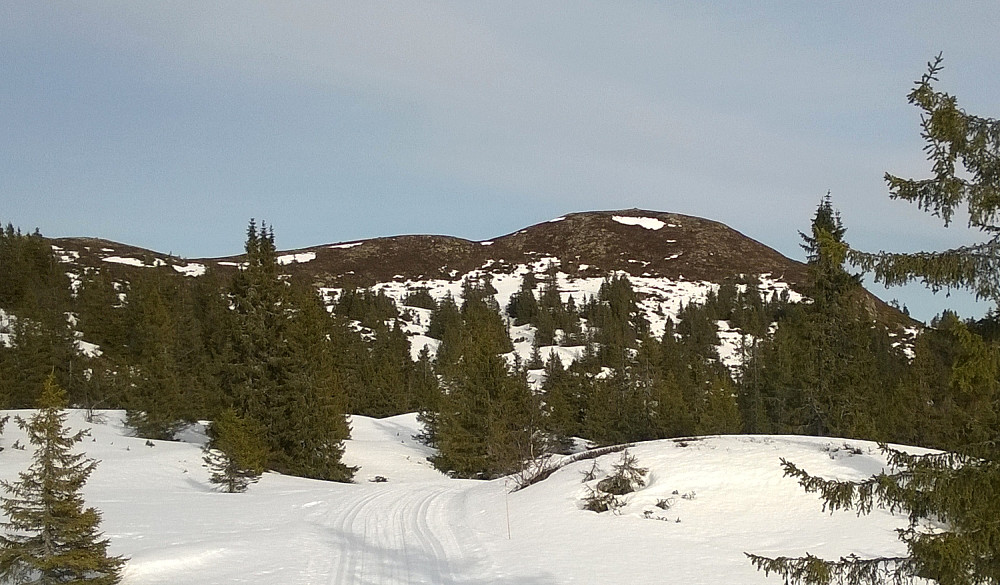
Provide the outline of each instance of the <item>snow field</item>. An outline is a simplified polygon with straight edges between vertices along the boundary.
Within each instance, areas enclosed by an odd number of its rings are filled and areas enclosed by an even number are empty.
[[[182,442],[152,442],[127,436],[120,410],[102,413],[105,423],[87,424],[81,411],[70,411],[70,425],[92,431],[78,447],[101,462],[84,490],[87,503],[103,511],[102,529],[111,540],[111,552],[131,557],[125,572],[125,585],[245,583],[319,584],[423,583],[463,585],[506,584],[635,583],[734,584],[777,583],[752,568],[742,553],[797,555],[807,552],[823,556],[894,554],[903,552],[893,530],[906,524],[905,519],[882,512],[859,518],[851,513],[826,514],[816,496],[804,493],[794,480],[783,477],[778,458],[785,457],[813,473],[843,479],[864,478],[885,464],[874,443],[803,437],[733,436],[640,443],[629,449],[648,470],[646,487],[622,498],[626,505],[617,513],[598,514],[581,509],[585,489],[582,473],[594,463],[588,460],[573,462],[540,483],[510,494],[511,480],[478,481],[449,479],[426,463],[431,450],[412,438],[420,429],[413,413],[379,420],[352,416],[352,439],[346,443],[345,463],[360,466],[354,484],[329,483],[268,473],[244,495],[214,492],[201,461],[200,443],[205,438],[197,427],[185,431]],[[31,451],[11,448],[15,442],[26,443],[25,435],[11,423],[1,439],[0,478],[10,481],[30,463]],[[595,460],[605,474],[621,455],[615,452]],[[671,503],[666,511],[655,506],[662,498]]]

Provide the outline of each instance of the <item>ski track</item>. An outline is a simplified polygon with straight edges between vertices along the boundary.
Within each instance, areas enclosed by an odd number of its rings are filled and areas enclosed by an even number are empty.
[[[460,492],[451,486],[436,484],[407,484],[395,486],[372,486],[371,491],[361,494],[345,508],[324,511],[313,521],[324,524],[333,537],[334,545],[324,556],[329,562],[310,562],[308,580],[313,583],[324,582],[340,585],[384,584],[391,585],[419,584],[452,585],[481,582],[483,561],[474,554],[470,560],[469,551],[482,554],[475,535],[466,526],[463,518],[464,506],[452,507],[455,502],[461,500]],[[478,568],[475,572],[456,571],[457,562],[460,569]]]

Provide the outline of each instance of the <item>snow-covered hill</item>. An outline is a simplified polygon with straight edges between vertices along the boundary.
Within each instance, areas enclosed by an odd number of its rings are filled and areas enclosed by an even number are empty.
[[[153,442],[127,436],[120,411],[103,413],[103,422],[87,424],[81,411],[71,411],[70,425],[90,428],[92,436],[79,446],[101,463],[84,490],[87,502],[103,511],[103,529],[111,540],[111,553],[130,556],[124,582],[128,585],[250,583],[291,585],[324,583],[349,584],[393,583],[554,585],[564,583],[696,584],[777,583],[754,570],[742,554],[799,555],[807,551],[822,556],[899,554],[902,550],[893,533],[906,519],[879,511],[868,517],[822,513],[820,501],[783,476],[778,458],[786,457],[812,472],[843,479],[864,477],[878,471],[884,463],[874,443],[801,437],[733,436],[640,443],[630,450],[648,470],[646,487],[628,496],[620,513],[594,513],[582,509],[583,475],[594,461],[572,462],[538,484],[510,494],[511,481],[452,480],[434,470],[425,459],[432,451],[411,438],[420,429],[413,414],[378,420],[354,416],[344,461],[360,467],[354,484],[335,484],[268,473],[244,495],[214,492],[202,464],[198,428],[184,433],[185,442]],[[32,451],[10,448],[27,440],[12,424],[0,440],[0,478],[9,480],[28,465]],[[607,474],[620,454],[598,457],[597,466]]]
[[[432,357],[440,341],[427,337],[430,310],[405,305],[404,298],[418,291],[427,291],[436,301],[449,294],[460,300],[463,280],[492,283],[497,304],[503,310],[530,272],[539,284],[534,293],[540,295],[541,283],[556,286],[564,303],[571,297],[578,306],[597,295],[602,283],[610,276],[627,277],[636,294],[639,312],[655,338],[662,335],[667,318],[675,319],[681,306],[704,303],[707,296],[724,282],[741,282],[740,287],[757,287],[763,300],[785,295],[792,302],[802,301],[809,277],[806,267],[718,222],[684,215],[642,210],[573,213],[479,243],[449,236],[408,235],[332,244],[280,252],[276,259],[283,273],[316,285],[331,306],[344,290],[364,287],[380,291],[394,300],[402,316],[395,322],[409,334],[413,357],[428,346]],[[227,274],[240,266],[243,256],[188,261],[122,244],[86,238],[65,238],[51,241],[54,252],[76,291],[85,275],[98,271],[110,274],[119,287],[139,271],[158,270],[163,278],[187,279],[203,276],[209,267]],[[736,374],[748,339],[727,321],[718,321],[718,358]],[[910,324],[908,318],[866,293],[862,299],[870,313],[893,327]],[[510,327],[516,353],[526,363],[531,354],[535,330],[532,326]],[[541,346],[539,355],[544,359],[554,350],[567,365],[581,355],[584,348],[563,342],[560,346]],[[100,348],[86,346],[93,353]]]

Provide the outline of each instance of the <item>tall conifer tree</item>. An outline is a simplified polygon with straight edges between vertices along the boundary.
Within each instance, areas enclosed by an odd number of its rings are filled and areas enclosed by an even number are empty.
[[[345,416],[346,400],[336,371],[330,336],[330,318],[315,292],[287,284],[278,277],[273,231],[263,224],[259,231],[252,220],[247,231],[246,264],[234,278],[230,290],[233,311],[230,316],[227,358],[223,379],[239,415],[259,421],[263,425],[270,456],[269,465],[280,471],[318,479],[349,481],[354,470],[342,464],[343,442],[350,435]]]

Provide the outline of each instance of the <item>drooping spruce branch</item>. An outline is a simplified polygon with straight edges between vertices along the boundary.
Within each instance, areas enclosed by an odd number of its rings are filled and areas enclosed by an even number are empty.
[[[886,172],[885,178],[891,198],[915,203],[919,208],[941,218],[946,226],[950,224],[956,212],[964,208],[969,214],[968,227],[987,233],[988,238],[981,243],[939,252],[900,253],[848,251],[848,260],[865,271],[874,273],[876,280],[891,287],[919,280],[935,292],[942,289],[963,288],[974,292],[978,298],[1000,303],[1000,161],[1000,120],[972,115],[959,108],[955,97],[933,87],[943,66],[939,55],[928,64],[928,69],[908,96],[908,102],[921,109],[921,135],[925,142],[924,150],[932,166],[932,177],[924,179],[905,179]]]
[[[867,515],[877,508],[907,514],[910,525],[898,531],[900,540],[907,545],[908,556],[863,559],[853,554],[835,561],[822,559],[808,553],[802,557],[767,557],[748,553],[751,562],[760,570],[782,576],[786,584],[799,583],[811,585],[908,584],[926,579],[949,585],[998,584],[1000,580],[1000,520],[995,511],[1000,495],[1000,464],[995,457],[982,458],[963,453],[947,452],[916,455],[881,445],[890,470],[861,481],[836,481],[811,475],[789,462],[782,460],[786,476],[795,477],[807,492],[819,494],[825,511],[853,510],[859,515]]]
[[[882,446],[889,470],[858,482],[829,480],[811,475],[784,460],[785,474],[797,478],[806,491],[819,494],[827,511],[852,510],[865,515],[877,508],[908,515],[909,525],[897,532],[907,549],[907,556],[864,559],[853,555],[831,562],[808,554],[798,558],[747,555],[759,570],[781,575],[787,583],[814,585],[934,582],[944,585],[1000,585],[1000,458],[994,425],[984,429],[988,441],[950,452],[916,455]],[[958,107],[955,97],[932,88],[942,67],[940,55],[928,64],[928,71],[916,84],[907,99],[922,110],[921,129],[933,177],[914,181],[886,174],[891,198],[911,201],[949,225],[958,209],[968,211],[968,226],[987,234],[984,242],[941,252],[898,253],[857,251],[827,235],[819,243],[890,286],[921,280],[932,290],[963,288],[1000,305],[1000,189],[1000,120],[970,115]],[[962,382],[958,391],[984,396],[995,404],[995,367],[983,367],[980,374],[954,369],[952,383]],[[996,356],[987,351],[976,363],[980,366],[995,365]]]
[[[937,252],[899,253],[882,252],[874,253],[847,249],[847,261],[865,272],[872,273],[877,281],[891,287],[919,281],[934,292],[953,289],[965,289],[974,293],[978,299],[991,301],[1000,304],[1000,234],[983,243]]]
[[[786,557],[770,558],[746,553],[752,564],[767,575],[774,574],[782,576],[786,585],[797,583],[809,583],[819,585],[851,585],[859,583],[875,583],[887,585],[909,585],[919,581],[913,575],[912,561],[906,557],[900,557],[864,559],[852,554],[835,561],[826,560],[807,553],[805,556],[792,558]]]

